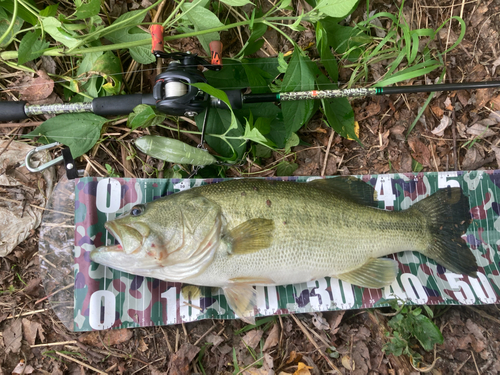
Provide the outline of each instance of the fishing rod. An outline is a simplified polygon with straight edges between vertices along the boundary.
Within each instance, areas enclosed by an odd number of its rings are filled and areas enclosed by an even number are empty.
[[[33,116],[45,114],[92,113],[103,116],[124,115],[131,113],[137,105],[144,104],[155,106],[159,111],[169,115],[194,117],[207,108],[217,108],[228,109],[228,105],[221,100],[205,93],[190,84],[201,82],[206,83],[205,79],[188,66],[178,66],[176,62],[170,64],[166,71],[157,76],[155,85],[151,94],[141,94],[121,95],[95,98],[91,102],[60,104],[31,105],[24,101],[13,102],[7,101],[0,101],[0,122],[22,120]],[[340,97],[357,98],[378,95],[400,94],[480,89],[500,87],[500,81],[487,81],[481,82],[385,87],[355,88],[328,90],[319,90],[258,94],[243,94],[241,90],[225,90],[232,108],[241,109],[244,104],[254,103],[296,101],[300,100],[342,98]]]

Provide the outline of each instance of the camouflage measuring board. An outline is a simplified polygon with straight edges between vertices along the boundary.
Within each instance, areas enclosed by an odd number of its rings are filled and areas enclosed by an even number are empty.
[[[401,210],[446,186],[460,186],[469,197],[473,221],[465,237],[479,264],[478,279],[452,273],[419,253],[405,252],[392,255],[399,263],[400,273],[392,285],[383,289],[372,289],[356,287],[333,278],[325,278],[301,284],[272,287],[257,287],[258,307],[261,316],[283,313],[368,308],[392,298],[398,298],[410,304],[486,304],[499,303],[500,297],[500,171],[475,171],[471,172],[454,172],[357,176],[374,187],[378,194],[380,208]],[[201,185],[223,181],[222,179],[187,180],[84,178],[76,181],[75,196],[75,250],[74,327],[76,331],[111,328],[174,324],[207,318],[235,318],[234,313],[229,309],[222,292],[218,288],[200,287],[201,293],[192,293],[195,287],[131,275],[89,261],[89,252],[96,247],[113,243],[114,239],[104,230],[104,223],[129,210],[134,204],[152,201],[162,196]],[[309,181],[315,177],[286,177],[281,179],[300,183]]]

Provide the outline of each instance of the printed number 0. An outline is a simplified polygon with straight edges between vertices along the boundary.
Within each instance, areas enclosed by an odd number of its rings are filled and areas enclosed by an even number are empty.
[[[92,328],[96,330],[101,330],[111,328],[115,321],[115,308],[116,304],[115,295],[110,291],[102,290],[92,293],[89,303],[89,323]],[[103,314],[102,313],[102,309],[104,309]],[[101,322],[101,315],[103,317]]]
[[[96,194],[96,206],[98,210],[104,213],[113,213],[117,212],[120,208],[121,198],[121,185],[119,181],[110,178],[106,178],[99,181],[97,185]],[[109,197],[108,194],[108,185],[109,187]]]

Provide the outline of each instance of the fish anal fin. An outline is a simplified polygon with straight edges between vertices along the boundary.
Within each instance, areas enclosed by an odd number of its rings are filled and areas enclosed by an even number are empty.
[[[224,287],[223,289],[226,300],[229,306],[240,319],[250,324],[255,324],[256,291],[250,284],[242,283],[237,283]]]
[[[340,274],[334,276],[339,279],[361,287],[364,287],[378,289],[391,284],[395,279],[398,273],[398,264],[395,260],[387,258],[372,258],[360,267],[352,271]]]
[[[377,193],[372,186],[357,178],[350,176],[341,176],[327,179],[317,179],[307,183],[318,189],[340,196],[353,202],[372,207],[378,207],[377,198]]]
[[[255,218],[257,219],[252,219],[245,222],[232,229],[229,233],[229,239],[231,243],[231,254],[245,254],[257,251],[270,247],[273,239],[273,233],[275,228],[274,221],[269,219]]]

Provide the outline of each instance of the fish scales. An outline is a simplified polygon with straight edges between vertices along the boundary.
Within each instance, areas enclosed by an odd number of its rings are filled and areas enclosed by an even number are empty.
[[[227,250],[223,249],[217,253],[214,261],[203,274],[186,281],[208,285],[219,286],[234,278],[241,277],[271,278],[275,284],[299,283],[327,276],[332,276],[349,271],[370,258],[375,258],[400,251],[425,249],[425,218],[410,217],[404,212],[392,212],[364,206],[301,183],[271,182],[264,180],[236,180],[229,184],[213,184],[206,187],[200,194],[218,204],[227,222],[228,230],[233,228],[252,218],[259,217],[274,220],[276,226],[271,247],[253,253],[234,256],[228,255]]]

